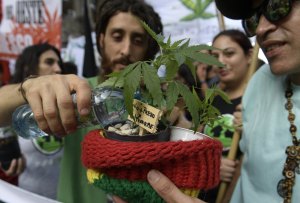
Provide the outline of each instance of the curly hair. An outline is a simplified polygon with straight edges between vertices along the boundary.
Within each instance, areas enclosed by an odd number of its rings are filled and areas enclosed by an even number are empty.
[[[146,23],[154,32],[158,34],[163,33],[163,26],[159,15],[155,12],[153,8],[144,1],[142,0],[104,0],[98,7],[97,14],[98,12],[96,23],[96,31],[97,47],[100,54],[101,54],[100,44],[99,42],[100,34],[105,32],[110,19],[119,12],[129,12],[137,17]],[[148,45],[149,43],[148,49],[146,53],[145,60],[153,59],[159,50],[159,46],[153,38],[148,34]]]
[[[62,60],[60,55],[60,51],[55,47],[47,43],[40,43],[42,44],[38,44],[26,47],[18,57],[15,66],[15,72],[13,77],[11,81],[11,83],[18,83],[22,82],[25,78],[31,75],[35,75],[38,74],[39,66],[39,59],[41,55],[45,52],[49,50],[53,50],[57,55],[61,64],[62,64]]]

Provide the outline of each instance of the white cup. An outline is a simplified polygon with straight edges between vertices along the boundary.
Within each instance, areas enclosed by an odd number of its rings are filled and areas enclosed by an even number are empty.
[[[199,132],[195,132],[191,130],[188,129],[175,126],[171,126],[170,129],[171,127],[170,141],[188,141],[197,140],[208,139],[212,139],[212,138],[204,134]]]

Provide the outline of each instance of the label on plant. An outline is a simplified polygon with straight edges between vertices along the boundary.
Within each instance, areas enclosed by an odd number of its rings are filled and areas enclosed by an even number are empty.
[[[154,107],[135,99],[134,98],[133,105],[133,113],[134,119],[133,119],[129,116],[128,115],[128,119],[136,123],[147,131],[151,133],[155,133],[157,130],[157,125],[160,118],[162,114],[162,110],[155,108]]]

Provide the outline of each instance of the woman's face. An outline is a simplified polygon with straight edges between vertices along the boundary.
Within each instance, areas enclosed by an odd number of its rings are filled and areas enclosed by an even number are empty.
[[[52,50],[49,50],[40,55],[39,62],[38,75],[44,75],[57,74],[61,73],[61,67],[59,58],[56,53]]]
[[[213,44],[213,46],[221,50],[213,50],[212,53],[221,63],[225,64],[225,68],[213,67],[218,69],[217,73],[218,73],[221,82],[225,83],[240,82],[247,76],[248,67],[250,62],[251,57],[250,54],[246,55],[245,54],[243,50],[238,43],[237,43],[227,36],[222,35],[216,39]]]

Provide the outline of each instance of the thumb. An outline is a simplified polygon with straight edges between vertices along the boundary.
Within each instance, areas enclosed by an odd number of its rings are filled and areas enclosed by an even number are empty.
[[[176,187],[174,183],[173,183],[164,175],[158,171],[156,170],[150,170],[147,176],[148,180],[150,184],[157,193],[168,203],[183,203],[181,202],[188,203],[194,203],[199,202],[197,203],[201,203],[203,202],[199,200],[188,196],[184,194]]]

